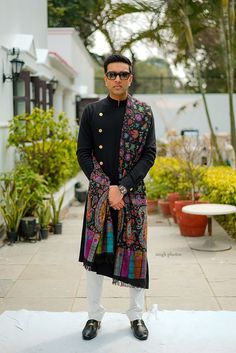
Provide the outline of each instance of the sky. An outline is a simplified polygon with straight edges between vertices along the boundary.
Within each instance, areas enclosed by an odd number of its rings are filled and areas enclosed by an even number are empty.
[[[164,56],[161,51],[157,46],[153,46],[141,43],[138,43],[134,45],[134,50],[136,54],[138,59],[142,60],[146,60],[149,56],[150,57],[154,56],[162,58],[168,61],[171,67],[173,74],[181,78],[184,78],[185,76],[183,68],[180,66],[176,67],[165,57]],[[109,52],[109,46],[103,34],[99,31],[98,30],[95,34],[95,44],[92,50],[92,52],[97,53],[95,54],[101,55],[105,54]]]

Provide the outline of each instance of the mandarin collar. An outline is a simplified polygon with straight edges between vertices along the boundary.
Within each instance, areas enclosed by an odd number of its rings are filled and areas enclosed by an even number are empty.
[[[127,101],[127,97],[125,100],[116,100],[111,98],[109,94],[107,97],[108,102],[117,107],[126,105]]]

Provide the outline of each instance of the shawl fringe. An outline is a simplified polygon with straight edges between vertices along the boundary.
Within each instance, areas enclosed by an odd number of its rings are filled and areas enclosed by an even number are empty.
[[[123,287],[135,288],[136,287],[128,283],[122,282],[124,281],[118,280],[113,278],[112,283],[113,284],[118,286]]]
[[[136,286],[134,286],[128,283],[126,283],[120,280],[112,278],[112,284],[122,287],[132,288],[136,288]],[[92,271],[92,266],[87,264],[83,263],[84,268],[88,271]]]
[[[85,263],[83,263],[84,268],[88,271],[91,271],[92,270],[92,266]]]

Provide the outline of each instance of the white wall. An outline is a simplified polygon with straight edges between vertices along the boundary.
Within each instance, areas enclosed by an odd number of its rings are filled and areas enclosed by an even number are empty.
[[[163,137],[168,129],[171,130],[176,130],[178,135],[182,129],[198,129],[200,134],[210,133],[201,95],[197,94],[167,94],[145,95],[137,94],[136,97],[149,104],[152,108],[155,120],[155,125],[157,138]],[[230,129],[229,120],[229,115],[228,94],[208,94],[206,95],[213,126],[215,132],[224,132],[229,133]],[[177,112],[183,105],[186,105],[186,109],[179,114]],[[235,112],[236,110],[236,93],[234,96],[234,100]],[[197,107],[193,108],[193,103],[197,102]]]
[[[6,81],[4,84],[2,81],[2,77],[3,73],[7,74],[11,74],[11,66],[8,59],[7,53],[8,52],[0,47],[0,105],[1,109],[0,116],[0,122],[5,124],[11,119],[9,118],[13,116],[13,88],[12,81]]]
[[[8,80],[4,83],[2,81],[3,72],[8,75],[11,74],[11,67],[10,60],[14,57],[8,56],[7,50],[12,48],[14,46],[18,47],[17,42],[19,38],[18,34],[30,35],[33,39],[33,45],[39,47],[47,47],[47,0],[0,0],[0,105],[1,109],[0,118],[0,172],[5,172],[14,168],[15,160],[15,153],[13,148],[7,148],[8,130],[9,123],[13,116],[13,86],[12,81]],[[36,58],[26,51],[21,53],[20,58],[23,59],[28,67],[32,67],[31,63],[37,72],[37,67]],[[25,40],[30,41],[29,35]],[[21,40],[19,44],[22,44],[22,37]],[[30,61],[27,61],[27,56]]]
[[[2,78],[3,72],[6,74],[11,73],[11,68],[8,60],[6,51],[0,47],[0,105],[1,109],[0,116],[0,171],[8,171],[12,169],[14,165],[14,151],[11,149],[7,149],[8,128],[9,122],[13,115],[13,92],[12,81],[6,81],[5,85],[2,82]]]
[[[57,52],[66,60],[68,64],[72,66],[76,71],[78,75],[74,83],[74,88],[83,96],[89,96],[94,94],[94,64],[92,60],[77,33],[73,28],[48,28],[48,46],[49,50]]]
[[[56,28],[56,35],[51,42],[51,47],[48,48],[47,7],[47,0],[0,0],[0,105],[1,109],[0,118],[0,172],[6,171],[13,168],[15,156],[14,149],[7,149],[8,125],[13,116],[13,85],[11,81],[2,82],[2,73],[11,74],[11,66],[10,61],[13,57],[8,55],[8,50],[15,47],[20,49],[20,59],[25,62],[24,69],[30,72],[44,80],[49,81],[54,78],[60,83],[54,96],[55,113],[65,112],[70,121],[72,127],[75,123],[75,96],[81,92],[80,87],[88,87],[84,90],[86,95],[94,93],[94,74],[92,61],[77,33],[71,28],[61,34]],[[49,54],[48,49],[57,53],[53,55]]]
[[[0,0],[0,38],[3,33],[12,34],[18,33],[23,34],[32,34],[34,37],[35,43],[38,48],[47,48],[47,0]]]

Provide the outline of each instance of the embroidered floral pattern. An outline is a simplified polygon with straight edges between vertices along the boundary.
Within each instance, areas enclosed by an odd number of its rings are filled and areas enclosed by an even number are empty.
[[[147,229],[146,198],[143,180],[133,190],[124,196],[125,203],[125,207],[118,212],[118,236],[115,256],[114,277],[122,282],[122,278],[129,279],[145,279],[147,268],[146,244],[147,240]],[[113,238],[113,231],[112,222],[108,200],[108,196],[110,181],[94,158],[94,169],[90,179],[86,218],[86,230],[84,254],[84,263],[87,268],[90,268],[94,260],[96,254],[109,253],[114,253]],[[151,121],[152,114],[150,108],[145,104],[128,95],[127,105],[121,134],[119,158],[119,179],[123,177],[130,171],[140,158],[144,146]]]

